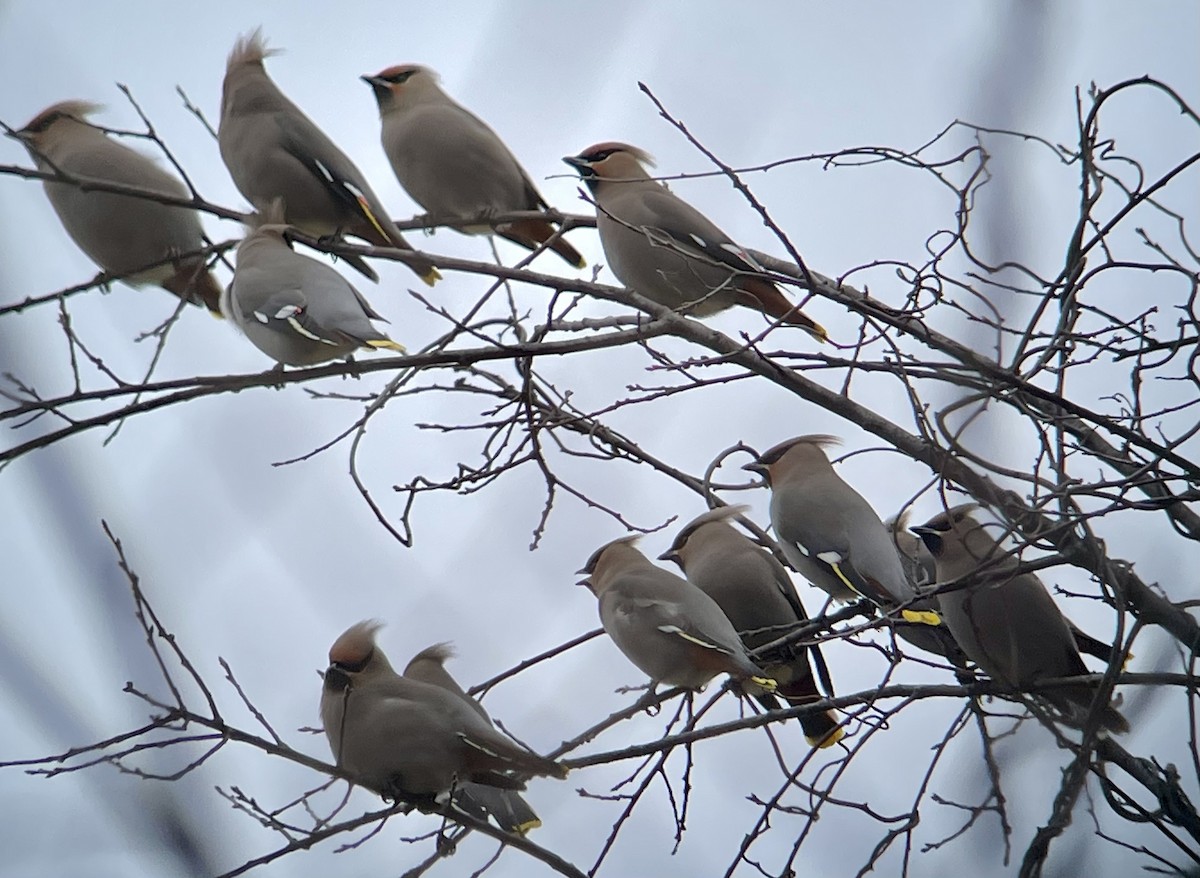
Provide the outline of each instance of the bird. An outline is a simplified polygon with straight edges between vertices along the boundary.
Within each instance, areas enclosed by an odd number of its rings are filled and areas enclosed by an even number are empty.
[[[593,196],[597,211],[597,228],[610,269],[623,284],[656,303],[698,317],[706,317],[736,305],[753,308],[782,323],[801,327],[822,342],[828,338],[825,329],[797,309],[773,283],[759,276],[765,269],[703,214],[648,175],[645,166],[654,164],[648,152],[616,141],[593,145],[577,155],[564,157],[563,161],[577,170]]]
[[[1035,574],[1018,572],[1019,559],[1001,546],[971,514],[976,505],[967,504],[940,512],[923,525],[912,528],[935,558],[938,587],[937,597],[943,621],[967,655],[997,683],[1022,691],[1043,680],[1087,674],[1071,628],[1043,583]],[[1095,694],[1095,686],[1083,685],[1049,689],[1036,697],[1054,706],[1069,725],[1081,727],[1088,717]],[[1114,733],[1128,732],[1130,724],[1112,704],[1100,708],[1100,726]]]
[[[384,349],[404,353],[404,347],[376,329],[369,321],[383,319],[339,272],[323,262],[293,251],[287,238],[288,226],[282,222],[282,207],[278,199],[258,218],[260,224],[249,232],[237,248],[234,277],[222,300],[222,310],[252,343],[280,365],[309,366],[346,356],[358,349]]]
[[[351,626],[331,646],[320,703],[321,720],[337,766],[356,783],[384,797],[422,803],[438,803],[459,784],[467,782],[509,790],[524,789],[524,776],[566,777],[566,767],[518,745],[498,730],[461,696],[440,686],[397,674],[375,641],[380,622],[367,620]]]
[[[525,170],[494,130],[442,90],[436,72],[418,64],[401,64],[360,78],[372,87],[380,112],[382,146],[398,179],[407,193],[433,218],[475,218],[526,211],[541,211],[550,209]],[[587,267],[585,261],[548,220],[528,219],[500,225],[457,225],[453,228],[466,233],[495,233],[531,251],[549,242],[549,248],[575,268]]]
[[[749,507],[739,505],[716,508],[693,519],[679,531],[669,549],[658,558],[679,564],[687,580],[714,600],[736,628],[747,651],[754,650],[780,638],[809,620],[786,571],[776,558],[733,527],[730,519],[745,513]],[[824,661],[817,646],[795,643],[762,657],[758,662],[776,683],[776,694],[784,697],[790,705],[801,705],[822,699],[809,662],[810,653],[823,671]],[[798,717],[809,743],[822,748],[832,746],[844,736],[833,710],[827,710]],[[779,706],[775,696],[764,693],[758,701],[769,710]]]
[[[908,528],[913,507],[909,506],[897,515],[886,519],[884,523],[891,533],[901,554],[907,574],[918,593],[928,593],[934,591],[936,580],[936,561],[922,540]],[[1081,653],[1086,653],[1107,663],[1111,661],[1114,655],[1113,645],[1088,634],[1081,629],[1071,620],[1067,620],[1077,647]],[[979,507],[973,502],[951,508],[966,511]],[[920,600],[913,607],[921,606],[924,602]]]
[[[841,443],[838,437],[822,434],[796,436],[771,448],[742,468],[762,475],[771,489],[770,518],[785,557],[804,577],[838,601],[851,601],[863,596],[886,608],[908,602],[917,595],[909,582],[896,545],[869,502],[835,472],[823,448]]]
[[[502,789],[468,781],[458,784],[454,792],[453,801],[463,810],[482,820],[491,815],[503,830],[523,836],[542,825],[540,820],[529,804],[514,790]],[[439,643],[424,649],[411,659],[402,673],[403,677],[439,687],[457,695],[491,725],[492,721],[483,706],[463,690],[445,668],[445,663],[454,653],[449,643]]]
[[[276,199],[284,199],[287,221],[310,236],[327,237],[343,233],[354,235],[374,245],[411,251],[401,258],[431,287],[441,275],[426,257],[415,254],[357,167],[276,85],[265,71],[263,60],[276,52],[267,48],[260,28],[238,38],[228,58],[223,87],[218,140],[220,154],[238,189],[259,212]],[[379,276],[359,257],[346,257],[347,262],[373,281]]]
[[[947,659],[957,670],[963,667],[962,655],[949,630],[940,624],[933,597],[920,594],[909,580],[895,542],[869,502],[835,472],[823,448],[840,443],[839,437],[814,433],[789,439],[767,450],[742,469],[763,475],[771,491],[769,514],[783,554],[800,575],[838,601],[849,602],[863,596],[887,614],[896,616],[895,632],[915,647]]]
[[[150,198],[89,189],[67,182],[45,180],[42,187],[71,240],[104,272],[121,277],[133,287],[154,283],[190,303],[202,305],[218,316],[221,287],[207,267],[202,250],[207,246],[197,212],[192,208],[164,204]],[[59,172],[77,181],[96,181],[133,187],[175,199],[190,199],[186,186],[147,156],[118,142],[87,120],[102,109],[100,105],[81,100],[67,100],[48,107],[12,135],[24,144],[38,170],[49,173]]]
[[[580,572],[586,577],[577,584],[587,586],[597,598],[601,624],[622,653],[654,682],[698,690],[722,672],[741,682],[748,695],[775,691],[776,683],[750,659],[733,625],[712,598],[684,579],[653,564],[635,545],[637,535],[617,539],[597,549]]]

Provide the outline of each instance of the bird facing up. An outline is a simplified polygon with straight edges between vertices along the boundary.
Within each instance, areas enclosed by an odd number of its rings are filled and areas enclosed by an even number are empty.
[[[275,52],[267,48],[260,28],[239,38],[229,56],[223,86],[218,142],[221,155],[239,191],[261,212],[279,198],[285,205],[287,222],[308,234],[323,237],[345,233],[358,237],[374,245],[413,251],[357,167],[270,79],[262,62]],[[426,257],[412,253],[402,259],[430,286],[441,276]],[[372,280],[379,279],[375,272],[355,256],[346,260]]]
[[[698,690],[722,672],[742,682],[744,690],[753,695],[761,690],[774,691],[775,684],[760,667],[750,660],[735,628],[714,600],[694,585],[657,566],[634,546],[637,537],[625,537],[608,543],[595,551],[581,572],[587,577],[577,584],[586,585],[597,598],[602,626],[625,656],[655,682]]]
[[[374,641],[380,623],[365,621],[349,627],[331,646],[321,699],[320,714],[337,765],[361,785],[386,797],[422,800],[439,796],[465,781],[510,790],[524,788],[523,777],[533,775],[565,777],[566,768],[521,747],[501,733],[462,696],[438,685],[398,675]]]
[[[85,254],[105,272],[122,277],[130,285],[155,284],[187,301],[205,306],[217,315],[221,288],[208,270],[202,250],[206,245],[197,212],[190,208],[163,204],[148,198],[82,188],[74,183],[46,180],[42,187],[68,235]],[[46,108],[13,136],[22,142],[39,170],[50,173],[58,171],[78,181],[96,181],[133,187],[177,199],[191,198],[184,184],[147,156],[120,143],[87,121],[100,107],[87,101],[64,101]]]
[[[222,300],[222,309],[255,346],[282,365],[308,366],[347,356],[359,349],[404,351],[403,347],[376,329],[370,321],[382,319],[359,293],[340,273],[325,263],[293,251],[286,236],[289,227],[281,221],[282,207],[277,200],[238,246],[234,278]]]
[[[597,210],[597,227],[609,267],[621,283],[661,305],[702,318],[736,305],[753,308],[780,322],[801,327],[822,342],[828,337],[824,328],[798,310],[773,283],[759,276],[765,269],[699,211],[649,176],[644,166],[653,164],[647,152],[624,143],[599,143],[563,160],[577,170],[593,195]]]
[[[732,526],[731,519],[746,512],[746,506],[730,506],[709,510],[684,526],[660,559],[674,561],[683,570],[687,580],[715,600],[737,630],[746,649],[753,650],[779,639],[808,618],[784,567],[769,553]],[[796,643],[762,657],[757,661],[777,684],[776,694],[785,697],[791,706],[821,700],[809,661],[810,653],[823,668],[824,662],[817,645],[806,646]],[[843,733],[832,710],[798,717],[810,744],[824,748],[840,740]],[[768,710],[779,706],[773,695],[765,694],[758,699]]]
[[[1006,550],[971,514],[976,504],[964,504],[939,513],[923,525],[914,528],[935,559],[939,589],[954,585],[937,593],[942,619],[969,658],[998,683],[1022,691],[1043,680],[1088,674],[1070,626],[1041,580],[1031,572],[1020,573],[1018,557]],[[1085,685],[1045,690],[1036,696],[1056,707],[1069,725],[1080,726],[1087,720],[1095,694],[1094,687]],[[1113,732],[1127,732],[1129,724],[1115,707],[1105,704],[1100,710],[1100,725]]]
[[[402,64],[361,78],[372,88],[381,116],[381,142],[393,169],[404,190],[432,217],[443,219],[484,217],[526,211],[542,211],[550,208],[511,151],[487,124],[452,99],[440,86],[435,71],[417,64]],[[586,267],[582,257],[547,220],[531,219],[498,225],[459,225],[454,228],[467,233],[495,233],[532,251],[545,244],[575,268]]]

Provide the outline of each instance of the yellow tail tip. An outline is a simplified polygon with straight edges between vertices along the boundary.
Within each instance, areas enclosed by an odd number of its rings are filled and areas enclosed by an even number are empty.
[[[588,264],[585,258],[580,257],[580,258],[575,264],[576,269],[585,269]]]
[[[929,625],[935,627],[942,624],[941,618],[936,612],[930,611],[916,611],[907,609],[902,611],[901,615],[904,620],[913,623]]]
[[[826,329],[818,323],[813,322],[813,326],[809,330],[810,334],[814,336],[820,344],[828,343],[828,334]]]
[[[513,832],[518,835],[523,837],[533,830],[542,827],[542,821],[538,818],[534,818],[518,825],[514,827]]]
[[[769,677],[751,676],[749,679],[754,683],[761,687],[766,693],[774,693],[777,688],[777,681]]]
[[[806,736],[806,740],[809,745],[819,749],[824,749],[833,746],[843,739],[845,732],[841,726],[837,726],[835,729],[821,738]]]
[[[421,275],[421,279],[429,286],[435,286],[436,282],[443,279],[441,274],[435,267],[431,267],[429,271],[423,275]]]
[[[401,344],[390,339],[375,339],[366,341],[367,346],[373,349],[385,349],[395,351],[399,353],[406,353],[406,348]]]

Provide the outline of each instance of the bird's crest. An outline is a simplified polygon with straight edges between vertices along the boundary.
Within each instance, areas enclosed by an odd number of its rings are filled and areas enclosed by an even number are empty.
[[[669,552],[676,552],[680,550],[697,530],[707,524],[715,522],[724,522],[748,512],[750,507],[744,504],[716,507],[696,517],[680,530],[670,548]]]
[[[445,662],[456,655],[453,645],[449,642],[441,642],[428,647],[413,656],[409,663],[410,665],[418,661],[427,660],[431,661],[444,665]]]
[[[85,100],[67,100],[52,105],[38,113],[21,131],[31,133],[39,133],[45,130],[55,121],[66,116],[81,121],[86,121],[89,116],[99,112],[103,109],[103,105]]]
[[[581,158],[596,162],[601,161],[616,152],[623,152],[627,153],[643,165],[649,167],[654,167],[656,163],[652,155],[644,150],[625,143],[614,141],[596,143],[579,154]]]
[[[760,455],[759,462],[769,465],[778,462],[789,450],[798,445],[805,444],[812,445],[822,449],[841,444],[842,440],[838,437],[830,434],[807,434],[792,438],[776,445]]]
[[[252,64],[261,64],[265,58],[273,55],[280,54],[281,50],[268,48],[260,26],[238,38],[227,59],[227,71],[237,66]]]
[[[384,625],[382,621],[373,619],[359,622],[347,629],[334,643],[329,652],[329,662],[352,667],[363,664],[371,655],[375,648],[375,633]]]

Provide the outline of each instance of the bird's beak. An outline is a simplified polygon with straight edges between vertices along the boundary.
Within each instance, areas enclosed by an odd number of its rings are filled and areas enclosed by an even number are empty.
[[[658,560],[669,561],[682,566],[678,551],[672,549],[663,553],[658,556]]]
[[[764,476],[768,474],[768,466],[756,460],[744,465],[740,468],[745,471],[757,473]]]
[[[32,134],[22,129],[23,130],[14,130],[5,132],[6,136],[10,137],[23,143],[29,142],[32,138]]]
[[[387,92],[390,88],[390,83],[374,75],[363,75],[359,78],[369,85],[375,90],[381,92]]]
[[[566,156],[562,158],[565,163],[582,172],[591,169],[591,164],[587,160],[579,156]]]

